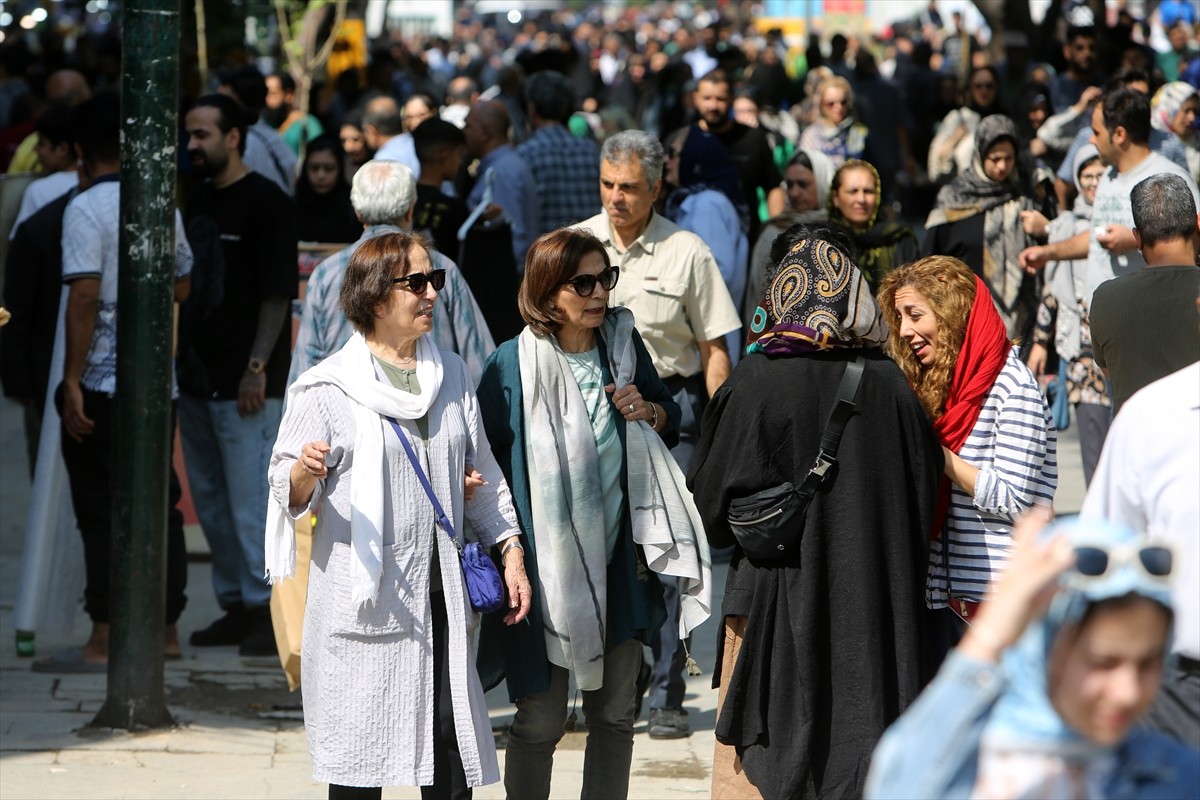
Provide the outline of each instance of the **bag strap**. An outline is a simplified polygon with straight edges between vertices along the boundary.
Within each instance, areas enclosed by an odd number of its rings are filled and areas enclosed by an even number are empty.
[[[425,473],[418,460],[414,451],[397,420],[391,417],[386,417],[396,433],[419,479],[424,490],[434,507],[438,524],[444,529],[461,553],[461,545],[458,540],[454,527],[446,515],[443,508],[437,498]]]
[[[823,433],[819,452],[813,466],[809,470],[797,491],[805,503],[809,501],[821,484],[827,479],[830,469],[837,464],[836,455],[845,426],[855,411],[855,401],[865,366],[866,365],[857,354],[847,365],[838,389],[834,405]]]

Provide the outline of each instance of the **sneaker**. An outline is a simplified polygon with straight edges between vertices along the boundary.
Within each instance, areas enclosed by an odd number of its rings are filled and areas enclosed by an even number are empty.
[[[239,644],[238,652],[240,656],[255,657],[276,656],[278,651],[273,629],[269,607],[261,607],[247,610],[252,620],[252,625],[249,631]]]
[[[189,639],[190,645],[197,647],[230,646],[239,644],[249,632],[253,623],[253,619],[246,607],[239,603],[226,609],[225,615],[211,624],[206,628],[193,632]]]
[[[688,713],[682,709],[650,709],[648,732],[650,739],[675,739],[689,737],[692,732],[686,718]]]

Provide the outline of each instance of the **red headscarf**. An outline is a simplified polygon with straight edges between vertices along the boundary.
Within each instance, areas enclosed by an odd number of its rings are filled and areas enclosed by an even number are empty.
[[[976,275],[976,294],[967,320],[965,333],[947,398],[945,411],[933,425],[943,446],[956,453],[966,441],[978,418],[986,398],[1006,362],[1011,347],[1006,328],[996,309],[987,285]],[[939,537],[950,504],[951,486],[949,478],[943,475],[939,484],[932,539]]]

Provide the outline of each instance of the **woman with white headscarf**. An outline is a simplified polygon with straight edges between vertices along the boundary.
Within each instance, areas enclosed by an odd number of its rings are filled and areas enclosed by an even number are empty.
[[[783,185],[788,205],[780,214],[766,222],[752,250],[742,309],[742,320],[751,320],[761,297],[765,274],[780,259],[772,258],[772,244],[780,234],[797,224],[819,223],[826,219],[832,181],[836,166],[821,150],[800,148],[793,156],[785,168]]]
[[[1094,360],[1087,311],[1085,276],[1087,257],[1081,259],[1050,262],[1045,269],[1045,283],[1027,363],[1037,377],[1046,372],[1050,352],[1057,352],[1065,387],[1060,387],[1075,408],[1086,485],[1090,484],[1111,419],[1112,399],[1103,373]],[[1094,145],[1088,144],[1078,151],[1073,170],[1077,194],[1073,209],[1049,223],[1049,239],[1050,243],[1067,240],[1089,228],[1094,197],[1105,168]]]
[[[1196,180],[1200,180],[1200,136],[1195,127],[1197,116],[1200,111],[1200,94],[1194,86],[1181,80],[1164,84],[1155,94],[1151,102],[1151,120],[1152,128],[1167,134],[1175,147],[1183,151],[1189,173]]]

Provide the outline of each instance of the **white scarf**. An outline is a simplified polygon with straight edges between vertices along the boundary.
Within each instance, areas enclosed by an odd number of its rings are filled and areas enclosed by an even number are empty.
[[[526,327],[519,339],[523,413],[527,422],[534,537],[537,544],[540,599],[549,661],[573,671],[580,690],[591,691],[602,687],[607,604],[606,585],[607,572],[603,504],[600,498],[598,456],[592,426],[580,391],[554,336],[539,336]],[[643,548],[648,566],[658,574],[682,577],[680,633],[682,639],[709,617],[711,595],[710,557],[700,518],[679,469],[662,440],[643,419],[627,424],[626,445],[628,500],[635,543]],[[623,308],[609,312],[603,329],[616,386],[626,386],[633,378],[636,362],[632,340],[633,314]]]
[[[355,333],[341,350],[304,373],[289,387],[287,409],[279,430],[288,430],[288,419],[296,407],[294,397],[314,386],[329,384],[341,389],[350,401],[355,425],[354,454],[354,475],[351,487],[351,549],[355,557],[351,560],[352,601],[355,606],[377,601],[382,570],[382,550],[385,498],[388,483],[385,438],[396,434],[384,417],[414,420],[425,416],[436,399],[443,379],[443,366],[439,349],[424,336],[417,340],[416,373],[421,389],[419,396],[403,392],[378,379],[372,354],[361,334]],[[272,494],[268,501],[265,553],[268,580],[274,584],[290,577],[295,573],[296,546],[294,530],[286,506]],[[319,480],[311,502],[315,504],[324,488],[324,480]]]

